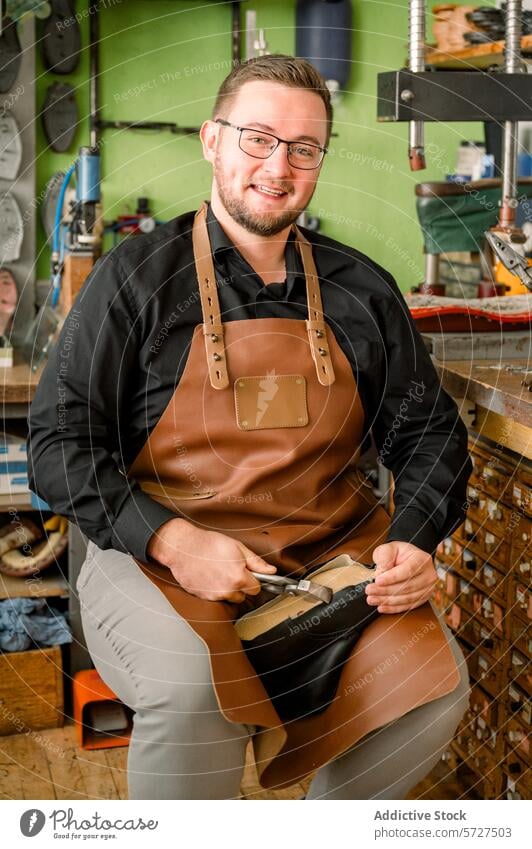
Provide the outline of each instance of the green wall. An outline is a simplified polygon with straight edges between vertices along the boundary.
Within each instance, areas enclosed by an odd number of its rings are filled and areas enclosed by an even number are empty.
[[[477,125],[426,125],[429,167],[425,172],[410,173],[407,156],[407,125],[378,123],[376,119],[376,77],[379,72],[404,66],[407,47],[407,0],[353,0],[353,55],[349,87],[335,111],[335,132],[310,212],[321,216],[323,232],[367,253],[393,273],[404,292],[420,279],[423,267],[422,242],[415,214],[414,184],[421,179],[444,179],[445,172],[453,170],[457,146],[461,138],[482,138]],[[231,67],[231,8],[225,4],[172,0],[99,0],[101,40],[101,114],[104,119],[165,121],[197,126],[209,115],[217,88]],[[198,138],[177,136],[169,133],[105,130],[101,141],[104,213],[106,220],[135,211],[137,196],[149,196],[154,214],[165,220],[197,206],[210,190],[210,167],[202,160]],[[38,121],[37,194],[41,191],[51,174],[70,165],[80,144],[88,144],[88,14],[82,21],[83,56],[77,72],[66,79],[76,88],[81,120],[70,153],[58,154],[48,150]],[[259,26],[265,29],[270,52],[294,52],[295,0],[250,0],[249,7],[256,9]],[[38,64],[36,91],[38,109],[42,105],[47,87],[56,77]],[[49,254],[39,222],[39,278],[49,275]],[[82,15],[88,4],[78,3],[78,10]]]

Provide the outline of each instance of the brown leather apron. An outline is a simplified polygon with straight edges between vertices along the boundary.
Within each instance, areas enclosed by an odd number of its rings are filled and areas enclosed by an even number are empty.
[[[231,321],[222,325],[204,204],[196,215],[193,228],[193,245],[204,323],[196,326],[184,373],[170,402],[128,471],[128,478],[137,480],[144,491],[196,525],[234,537],[277,567],[279,574],[299,574],[344,552],[362,562],[371,563],[373,548],[385,540],[390,518],[356,468],[365,417],[351,367],[323,317],[320,289],[310,243],[294,228],[306,278],[309,320],[271,318]],[[344,667],[335,700],[321,715],[282,725],[242,647],[232,623],[245,609],[235,604],[205,601],[182,590],[166,567],[136,561],[208,648],[215,690],[222,714],[230,721],[257,727],[252,737],[259,779],[264,788],[289,785],[342,753],[367,734],[420,705],[451,692],[459,684],[459,671],[440,624],[429,603],[405,614],[382,615],[366,629]]]

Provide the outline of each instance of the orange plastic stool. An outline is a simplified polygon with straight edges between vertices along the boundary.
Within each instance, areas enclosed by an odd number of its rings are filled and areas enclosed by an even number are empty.
[[[131,735],[132,725],[132,711],[120,701],[113,691],[103,682],[96,669],[78,671],[73,678],[73,709],[77,740],[80,747],[88,750],[121,746],[127,746]],[[94,731],[88,723],[88,708],[92,702],[116,702],[123,706],[128,716],[128,729],[120,734]]]

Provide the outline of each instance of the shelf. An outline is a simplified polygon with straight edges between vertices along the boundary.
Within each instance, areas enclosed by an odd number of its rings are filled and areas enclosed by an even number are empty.
[[[0,572],[0,599],[23,597],[37,598],[44,597],[59,597],[66,598],[69,594],[69,585],[57,566],[52,566],[47,569],[37,573],[33,576],[18,578],[6,575]]]
[[[505,40],[488,43],[468,47],[452,52],[445,52],[433,49],[426,51],[425,60],[428,65],[444,69],[466,70],[473,69],[481,70],[494,65],[504,65],[504,50]],[[532,55],[532,34],[522,37],[521,48],[523,52]],[[522,57],[526,62],[526,56]]]
[[[19,495],[0,495],[0,514],[7,513],[12,509],[17,511],[26,512],[39,512],[43,513],[54,512],[49,509],[45,509],[41,507],[32,505],[30,498],[23,493]]]
[[[42,366],[35,372],[33,372],[27,362],[24,361],[20,353],[15,352],[13,367],[0,368],[0,401],[2,405],[19,404],[29,404],[33,399],[36,388],[43,370]],[[9,417],[9,409],[2,411],[6,417]]]
[[[40,509],[33,506],[32,505],[29,497],[22,493],[19,495],[0,495],[0,513],[7,513],[12,509],[19,511],[34,511]]]
[[[64,575],[56,564],[27,578],[18,578],[0,574],[0,599],[20,597],[66,599],[69,622],[74,641],[66,647],[71,673],[91,666],[91,658],[85,645],[77,593],[69,589],[75,587],[77,578],[86,553],[86,540],[76,526],[71,524],[69,528],[69,542],[67,550],[61,557]],[[24,360],[20,352],[14,351],[14,366],[0,370],[0,398],[2,402],[2,427],[27,435],[27,415],[45,365],[34,372]],[[12,494],[0,495],[0,525],[10,521],[9,510],[37,515],[42,509],[31,505],[30,493]]]

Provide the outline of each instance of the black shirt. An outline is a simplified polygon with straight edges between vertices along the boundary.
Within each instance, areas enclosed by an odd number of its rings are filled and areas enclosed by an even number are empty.
[[[126,480],[125,471],[134,460],[173,395],[185,366],[194,328],[202,319],[191,237],[194,212],[177,217],[148,234],[128,239],[100,258],[84,284],[64,324],[39,383],[29,414],[28,458],[30,486],[56,512],[72,519],[101,549],[114,548],[145,560],[149,536],[175,514],[142,491],[135,480]],[[467,431],[451,398],[445,393],[397,285],[390,274],[357,250],[303,228],[303,232],[311,242],[319,277],[326,320],[352,366],[365,413],[365,448],[371,433],[383,464],[393,472],[395,511],[388,539],[409,541],[430,552],[464,520],[465,488],[471,469],[467,448]],[[271,317],[304,319],[308,317],[304,274],[292,235],[286,244],[286,281],[265,285],[225,234],[209,206],[208,226],[216,273],[223,321]]]

